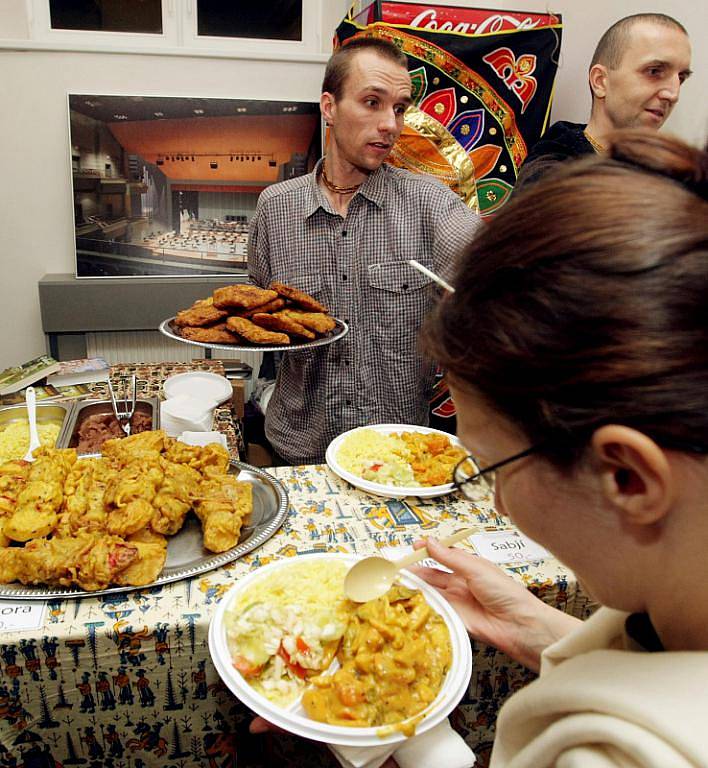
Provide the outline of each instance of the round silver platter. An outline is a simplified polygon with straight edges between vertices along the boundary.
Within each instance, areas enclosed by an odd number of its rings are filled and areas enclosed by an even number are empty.
[[[174,323],[174,317],[169,317],[160,324],[158,330],[167,337],[175,341],[204,348],[228,351],[273,351],[284,352],[304,350],[328,345],[343,338],[349,331],[348,323],[333,317],[337,325],[327,336],[310,341],[286,345],[276,345],[254,344],[245,345],[206,343],[189,340],[179,335],[178,328]]]
[[[160,576],[150,584],[139,586],[118,586],[89,592],[74,588],[42,586],[27,586],[19,584],[0,584],[0,598],[11,599],[35,599],[91,597],[146,589],[202,574],[232,562],[247,553],[255,549],[271,538],[280,527],[288,509],[288,495],[283,485],[275,478],[263,470],[239,461],[231,460],[231,471],[248,473],[242,479],[253,484],[253,511],[244,521],[238,545],[226,552],[215,554],[203,549],[200,524],[193,514],[188,515],[183,528],[175,535],[168,539],[167,559]]]

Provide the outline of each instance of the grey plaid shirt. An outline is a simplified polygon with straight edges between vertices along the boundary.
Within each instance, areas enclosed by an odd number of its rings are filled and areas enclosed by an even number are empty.
[[[480,220],[453,192],[432,178],[385,165],[371,174],[352,198],[345,218],[335,212],[317,182],[321,161],[313,173],[268,187],[260,196],[250,230],[248,265],[252,281],[266,287],[273,279],[294,286],[314,296],[351,327],[347,337],[330,345],[284,355],[266,415],[266,435],[278,453],[293,464],[322,462],[329,442],[344,431],[377,422],[427,425],[434,370],[416,351],[416,335],[439,290],[434,283],[407,263],[412,257],[449,280],[459,250],[471,241]]]

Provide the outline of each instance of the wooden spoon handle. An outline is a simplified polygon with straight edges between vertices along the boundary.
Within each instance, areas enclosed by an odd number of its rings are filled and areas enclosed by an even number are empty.
[[[423,547],[395,561],[394,564],[398,570],[404,568],[429,556],[427,548]],[[455,533],[440,540],[439,543],[444,546],[449,546],[467,538],[476,531],[473,529],[463,529]]]

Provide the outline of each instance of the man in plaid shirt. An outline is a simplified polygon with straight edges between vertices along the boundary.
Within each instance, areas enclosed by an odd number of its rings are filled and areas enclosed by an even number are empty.
[[[436,299],[438,290],[434,282],[411,267],[407,260],[414,258],[447,280],[451,279],[458,251],[471,241],[480,219],[452,191],[434,179],[383,164],[402,130],[404,112],[411,102],[411,84],[405,55],[387,41],[365,38],[351,42],[333,54],[325,70],[320,107],[331,133],[327,154],[312,173],[271,186],[261,193],[249,236],[249,273],[253,282],[266,287],[273,280],[290,284],[312,295],[351,326],[348,336],[327,346],[284,354],[265,419],[266,436],[280,456],[291,464],[322,462],[329,442],[347,429],[375,423],[427,424],[435,367],[417,353],[416,336],[422,321]]]

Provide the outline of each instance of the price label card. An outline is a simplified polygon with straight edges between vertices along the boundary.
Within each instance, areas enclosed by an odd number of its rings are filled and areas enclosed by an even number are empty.
[[[542,560],[551,556],[547,550],[532,540],[517,531],[498,531],[481,533],[472,535],[469,540],[479,555],[498,564],[524,563]]]
[[[0,633],[39,629],[43,626],[46,602],[42,601],[11,601],[0,600]]]

